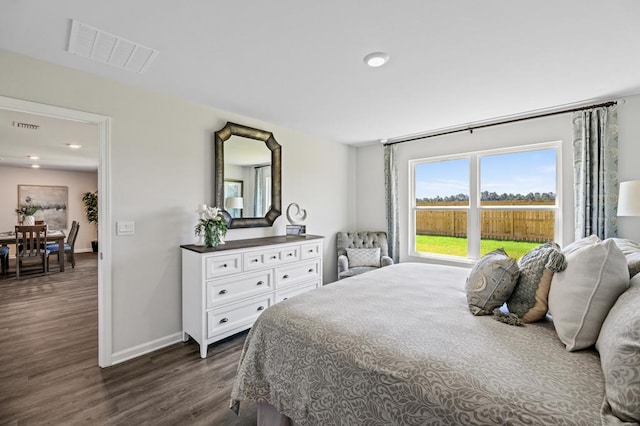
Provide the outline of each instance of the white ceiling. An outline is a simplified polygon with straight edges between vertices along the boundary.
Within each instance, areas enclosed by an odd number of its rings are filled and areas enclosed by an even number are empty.
[[[0,166],[19,167],[29,167],[33,164],[39,165],[44,169],[51,169],[93,172],[97,171],[99,154],[99,138],[98,129],[96,125],[13,111],[0,108]],[[13,122],[33,124],[40,127],[34,129],[15,126]],[[67,144],[79,144],[83,146],[79,149],[71,149]],[[27,156],[38,156],[38,160],[32,160]]]
[[[55,1],[15,0],[3,2],[0,17],[0,48],[92,73],[125,83],[173,95],[345,143],[358,144],[582,102],[608,100],[640,92],[640,2],[636,0],[541,0],[535,1],[479,0],[329,0],[310,2],[292,0],[248,1],[194,0],[187,1],[149,0],[61,0]],[[68,53],[67,46],[72,19],[140,44],[160,52],[144,74],[130,72]],[[390,62],[382,68],[365,67],[363,56],[374,51],[389,52]]]

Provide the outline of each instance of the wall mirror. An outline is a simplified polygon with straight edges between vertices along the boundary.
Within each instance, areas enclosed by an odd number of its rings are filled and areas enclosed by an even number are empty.
[[[215,206],[221,207],[229,228],[271,227],[276,218],[281,215],[281,147],[270,132],[228,122],[223,128],[215,132],[214,150],[215,160],[214,189]]]

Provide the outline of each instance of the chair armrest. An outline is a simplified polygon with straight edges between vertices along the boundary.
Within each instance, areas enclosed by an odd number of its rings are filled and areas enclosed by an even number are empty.
[[[344,272],[348,270],[349,269],[347,256],[341,254],[338,258],[338,273]]]
[[[388,256],[382,256],[381,259],[381,267],[392,265],[394,264],[394,262],[392,258]]]

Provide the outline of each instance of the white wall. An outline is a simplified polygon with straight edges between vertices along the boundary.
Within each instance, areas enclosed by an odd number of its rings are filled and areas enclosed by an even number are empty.
[[[618,107],[619,167],[619,181],[636,180],[640,180],[640,95],[625,98],[623,104]],[[640,217],[618,217],[618,235],[623,238],[628,238],[636,241],[640,241]]]
[[[64,230],[67,234],[73,220],[79,221],[80,228],[75,245],[75,252],[91,251],[91,241],[96,239],[96,227],[87,222],[82,201],[82,193],[97,191],[97,172],[79,172],[10,167],[0,167],[0,199],[4,201],[0,206],[0,230],[5,231],[12,230],[18,220],[15,210],[17,206],[17,187],[22,184],[35,185],[68,186],[68,206],[67,210],[68,228]]]
[[[466,132],[437,137],[398,145],[399,171],[400,238],[400,261],[425,261],[419,258],[408,256],[408,233],[409,217],[408,200],[409,175],[408,160],[413,159],[543,142],[562,141],[563,145],[562,154],[563,230],[556,240],[561,244],[566,244],[574,240],[572,132],[572,114],[564,114],[555,116],[476,130],[471,134]],[[384,198],[383,147],[377,144],[358,148],[356,154],[357,160],[356,191],[357,195],[356,220],[359,229],[386,229]],[[640,170],[638,163],[640,152],[640,96],[632,96],[619,103],[619,170],[620,180],[640,179]],[[624,218],[619,218],[619,236],[640,241],[640,218]]]
[[[181,330],[181,273],[179,245],[197,241],[192,231],[197,218],[195,211],[199,204],[213,202],[213,164],[212,133],[231,121],[270,131],[282,146],[282,190],[283,208],[295,201],[308,211],[307,229],[309,233],[327,236],[324,254],[325,283],[336,279],[335,232],[354,225],[353,200],[355,192],[355,148],[245,117],[120,84],[102,78],[0,50],[0,95],[101,114],[112,118],[111,150],[112,221],[131,220],[136,221],[135,236],[112,236],[113,353],[116,358],[134,355],[157,342],[178,338]],[[286,217],[281,216],[271,228],[229,230],[228,240],[285,234]]]

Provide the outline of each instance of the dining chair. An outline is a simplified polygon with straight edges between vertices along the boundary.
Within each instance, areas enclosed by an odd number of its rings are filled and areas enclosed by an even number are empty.
[[[9,249],[7,246],[4,246],[0,247],[0,266],[2,273],[3,276],[6,276],[8,271],[9,265]]]
[[[72,268],[75,268],[75,263],[74,248],[80,225],[78,221],[73,221],[67,240],[67,241],[64,245],[65,257],[68,255],[72,265]],[[49,252],[49,255],[57,255],[59,250],[59,245],[56,243],[49,243],[46,247]]]
[[[16,278],[20,279],[20,273],[25,263],[32,265],[42,264],[42,272],[46,275],[48,272],[48,256],[49,252],[46,248],[46,239],[47,229],[46,225],[34,225],[32,226],[15,226],[16,244]]]

